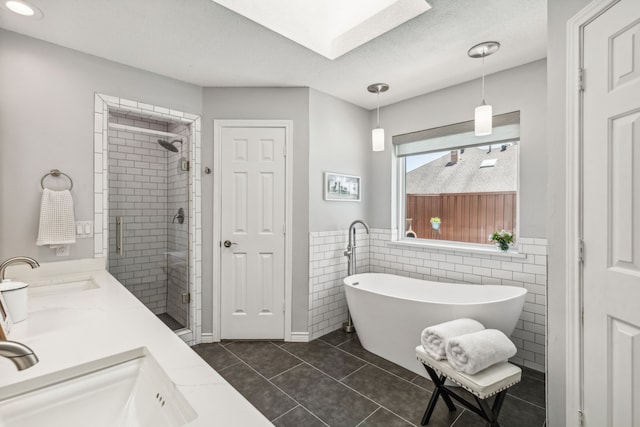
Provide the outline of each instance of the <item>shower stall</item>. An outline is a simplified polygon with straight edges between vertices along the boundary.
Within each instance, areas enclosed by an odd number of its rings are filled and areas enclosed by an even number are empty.
[[[189,290],[189,196],[190,192],[189,169],[189,130],[186,125],[141,117],[128,113],[109,112],[108,155],[108,210],[109,232],[108,271],[173,330],[190,329],[189,318],[190,295]]]

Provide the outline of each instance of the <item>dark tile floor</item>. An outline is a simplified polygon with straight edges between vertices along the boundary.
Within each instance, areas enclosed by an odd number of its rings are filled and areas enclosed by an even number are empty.
[[[195,345],[193,349],[278,427],[399,427],[418,426],[433,388],[429,380],[364,350],[355,334],[346,334],[339,330],[308,343],[292,343],[265,341],[232,341],[220,343]],[[545,419],[544,374],[523,367],[523,381],[509,390],[499,420],[503,427],[542,427]],[[428,426],[437,427],[481,427],[486,423],[476,415],[461,407],[450,414],[445,404],[440,401]]]
[[[158,318],[168,327],[172,330],[175,331],[184,328],[184,326],[167,313],[162,313],[157,315]]]

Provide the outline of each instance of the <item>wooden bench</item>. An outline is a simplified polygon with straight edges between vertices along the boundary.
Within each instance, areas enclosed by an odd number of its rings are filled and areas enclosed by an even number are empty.
[[[508,362],[502,362],[492,366],[473,375],[468,375],[454,369],[446,360],[438,361],[430,357],[424,350],[422,346],[418,346],[415,351],[418,359],[424,366],[435,386],[435,389],[425,411],[420,425],[427,425],[437,402],[441,396],[451,413],[456,410],[451,398],[455,399],[465,407],[485,419],[490,427],[499,427],[498,417],[508,389],[520,381],[522,372],[520,368]],[[447,380],[468,391],[475,397],[475,403],[463,397],[454,390],[458,387],[445,384]],[[491,408],[486,399],[494,395],[496,396]]]

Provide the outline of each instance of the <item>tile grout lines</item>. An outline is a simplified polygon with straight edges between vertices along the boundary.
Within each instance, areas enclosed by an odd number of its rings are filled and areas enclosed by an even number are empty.
[[[519,397],[509,393],[508,391],[507,394],[507,395],[520,401],[531,405],[535,407],[546,411],[546,407],[542,407],[532,402],[530,402]]]
[[[288,372],[304,364],[355,393],[365,399],[373,403],[378,407],[358,423],[356,427],[361,425],[382,408],[392,414],[413,426],[417,426],[416,425],[378,402],[351,387],[342,381],[346,379],[368,366],[379,369],[388,374],[394,377],[419,388],[430,394],[434,393],[414,382],[412,382],[421,376],[416,374],[410,381],[372,362],[366,360],[340,347],[354,339],[350,338],[343,341],[335,345],[323,339],[318,340],[330,347],[334,348],[345,354],[362,362],[364,364],[340,379],[336,378],[284,348],[284,342],[280,345],[272,341],[269,341],[274,347],[280,349],[301,362],[269,378],[263,375],[224,345],[220,344],[223,349],[235,358],[237,362],[222,369],[224,370],[240,363],[245,365],[263,379],[298,405],[271,420],[272,422],[279,419],[299,406],[325,425],[328,425],[308,408],[276,385],[271,380]],[[459,413],[449,426],[452,427],[456,424],[467,410],[463,407],[458,407]],[[532,403],[512,394],[508,394],[513,398],[539,409],[546,410],[545,408]],[[531,378],[539,382],[545,381],[532,376]]]
[[[323,340],[320,340],[323,342],[341,351],[342,352],[351,356],[385,372],[393,376],[418,387],[430,393],[433,392],[423,387],[418,384],[413,382],[419,375],[414,373],[415,375],[412,380],[408,380],[373,363],[368,361],[337,346],[335,346]],[[338,345],[343,345],[351,339],[340,344]],[[350,375],[354,373],[348,374]]]
[[[382,408],[382,406],[379,406],[379,407],[361,421],[354,427],[358,427],[362,425],[366,420],[370,418]]]
[[[336,345],[333,344],[319,337],[319,340],[351,356],[363,361],[368,364],[402,380],[418,387],[432,394],[433,392],[412,381],[419,377],[425,378],[430,381],[429,379],[418,374],[416,374],[410,381],[381,367],[341,348],[339,347],[353,340],[353,338],[348,339]],[[546,411],[546,408],[521,398],[508,392],[508,395],[524,403],[529,404],[535,407]],[[533,376],[529,375],[527,376],[531,379],[540,382],[545,383],[545,381]],[[363,368],[364,366],[344,377],[346,378]],[[459,405],[455,402],[458,407],[466,411],[465,407]],[[525,375],[523,369],[523,375]]]
[[[224,349],[238,359],[251,370],[289,398],[299,406],[303,408],[313,416],[326,425],[328,425],[308,408],[279,387],[275,384],[268,378],[263,375],[250,365],[238,356],[228,349],[223,347]],[[275,378],[293,369],[298,366],[308,363],[301,359],[297,357],[295,358],[301,360],[297,365],[279,374],[275,375],[270,378]],[[284,413],[269,421],[274,421],[284,415]],[[295,407],[290,410],[285,412],[287,413],[294,409]],[[285,352],[287,350],[281,349]]]
[[[301,408],[312,415],[312,416],[318,420],[324,425],[328,427],[331,427],[321,419],[319,418],[312,412],[307,408],[300,404],[295,400],[294,401],[299,404],[298,405],[282,414],[272,420],[269,421],[273,423],[283,417],[294,410],[299,407]]]
[[[368,415],[365,419],[372,415],[374,413],[380,408],[382,408],[406,422],[415,427],[415,424],[406,419],[380,403],[367,396],[355,389],[330,375],[319,368],[314,366],[308,362],[304,361],[304,363],[311,367],[312,369],[316,370],[322,374],[335,381],[339,384],[350,390],[373,403],[378,406],[372,413]],[[361,367],[356,370],[356,371],[361,369],[368,365],[376,366],[364,360],[365,364]],[[287,350],[281,347],[282,350],[294,356],[296,354],[291,353]],[[354,372],[346,376],[348,376],[354,373]]]

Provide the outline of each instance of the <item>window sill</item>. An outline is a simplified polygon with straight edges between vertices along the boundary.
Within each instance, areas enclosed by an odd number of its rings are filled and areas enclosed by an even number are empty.
[[[447,242],[428,240],[424,239],[416,240],[402,239],[404,240],[392,240],[387,243],[391,246],[410,248],[420,248],[437,249],[474,254],[480,254],[498,257],[513,258],[518,258],[525,259],[527,255],[519,252],[515,249],[511,249],[507,252],[499,251],[493,246],[477,244],[468,244],[452,242]]]

